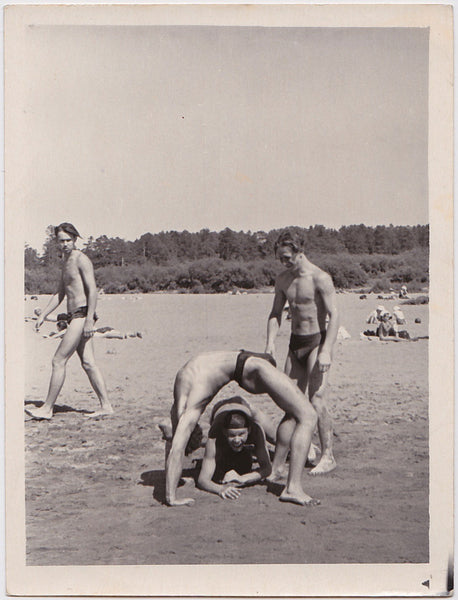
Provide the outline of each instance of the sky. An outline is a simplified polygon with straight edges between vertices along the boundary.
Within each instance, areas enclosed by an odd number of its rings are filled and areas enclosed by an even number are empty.
[[[290,225],[339,227],[350,224],[424,224],[428,222],[428,28],[330,28],[159,26],[39,26],[28,27],[24,46],[29,67],[24,88],[20,137],[24,170],[25,242],[41,251],[47,225],[71,221],[84,237],[104,235],[133,240],[145,233],[166,230],[268,230]]]

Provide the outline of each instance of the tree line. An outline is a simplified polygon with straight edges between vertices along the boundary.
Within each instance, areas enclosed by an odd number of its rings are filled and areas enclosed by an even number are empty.
[[[93,262],[98,286],[108,293],[168,291],[207,292],[225,292],[232,289],[258,289],[272,285],[281,267],[274,258],[274,243],[282,230],[237,232],[227,228],[219,232],[203,229],[196,233],[171,231],[154,234],[146,233],[134,241],[102,236],[95,239],[91,237],[84,243],[82,249]],[[336,287],[343,288],[368,286],[375,291],[410,283],[410,289],[420,289],[428,285],[429,239],[428,225],[406,226],[384,226],[370,227],[363,225],[344,226],[337,230],[316,225],[308,228],[290,227],[304,239],[304,248],[308,257],[332,275]],[[54,238],[54,226],[49,226],[46,231],[46,238],[41,255],[29,246],[25,246],[25,293],[49,293],[54,292],[59,275],[60,254]]]

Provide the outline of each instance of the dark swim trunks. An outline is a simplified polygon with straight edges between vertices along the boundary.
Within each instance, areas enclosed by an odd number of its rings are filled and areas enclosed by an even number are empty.
[[[69,325],[74,318],[83,318],[87,317],[88,311],[88,306],[83,306],[67,313],[62,313],[58,314],[57,319],[59,321],[66,321]],[[94,322],[98,321],[98,317],[96,313],[94,313]]]
[[[243,350],[242,349],[237,357],[233,378],[240,386],[243,375],[243,372],[246,360],[251,357],[261,358],[268,361],[276,368],[276,362],[272,355],[265,353],[257,353]]]
[[[299,363],[306,367],[308,358],[312,351],[323,343],[325,339],[326,332],[322,331],[314,334],[305,335],[293,334],[292,332],[290,339],[289,348]]]

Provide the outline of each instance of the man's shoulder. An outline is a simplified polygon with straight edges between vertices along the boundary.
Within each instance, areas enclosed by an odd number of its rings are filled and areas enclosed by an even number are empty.
[[[92,265],[92,262],[89,257],[80,250],[75,250],[76,254],[75,256],[77,263],[83,266],[86,265]]]
[[[334,289],[332,278],[329,273],[328,273],[319,267],[315,265],[314,274],[314,279],[317,286],[329,288],[330,286]]]

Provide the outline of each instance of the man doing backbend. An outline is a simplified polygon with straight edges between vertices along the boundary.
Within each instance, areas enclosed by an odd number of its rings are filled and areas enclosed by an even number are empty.
[[[266,353],[275,355],[275,339],[280,327],[283,308],[287,300],[290,306],[292,330],[284,372],[296,382],[299,387],[310,400],[318,415],[318,428],[321,445],[321,457],[315,468],[309,472],[314,475],[326,473],[335,469],[336,463],[333,454],[333,430],[325,396],[328,372],[331,364],[333,347],[337,337],[339,322],[334,285],[330,276],[307,259],[297,238],[287,231],[280,235],[275,245],[275,254],[285,268],[277,277],[275,287],[275,295],[272,309],[268,319]],[[286,414],[278,429],[276,454],[273,462],[271,480],[281,476],[284,469],[290,440],[295,424],[290,415]],[[326,328],[327,317],[329,322]]]
[[[173,437],[166,461],[166,503],[171,506],[194,504],[193,498],[176,499],[176,492],[182,471],[185,449],[193,431],[206,407],[221,388],[234,379],[248,393],[257,394],[267,393],[282,410],[290,417],[292,425],[290,464],[286,486],[279,499],[303,505],[318,503],[302,490],[301,479],[317,418],[313,407],[307,402],[298,387],[283,373],[276,368],[274,359],[270,355],[241,351],[217,351],[199,354],[187,362],[177,373],[174,388],[174,401],[171,412]]]
[[[96,317],[97,290],[92,263],[88,257],[75,247],[79,233],[71,223],[63,223],[54,229],[58,244],[63,256],[63,263],[60,284],[57,292],[51,299],[37,320],[36,326],[37,332],[48,315],[56,309],[66,296],[67,300],[67,312],[65,316],[68,326],[52,360],[52,373],[46,401],[40,408],[26,408],[26,413],[36,419],[51,419],[53,415],[53,408],[64,382],[67,362],[76,350],[82,365],[101,404],[101,409],[88,414],[92,417],[113,413],[103,377],[95,362],[92,339]]]

